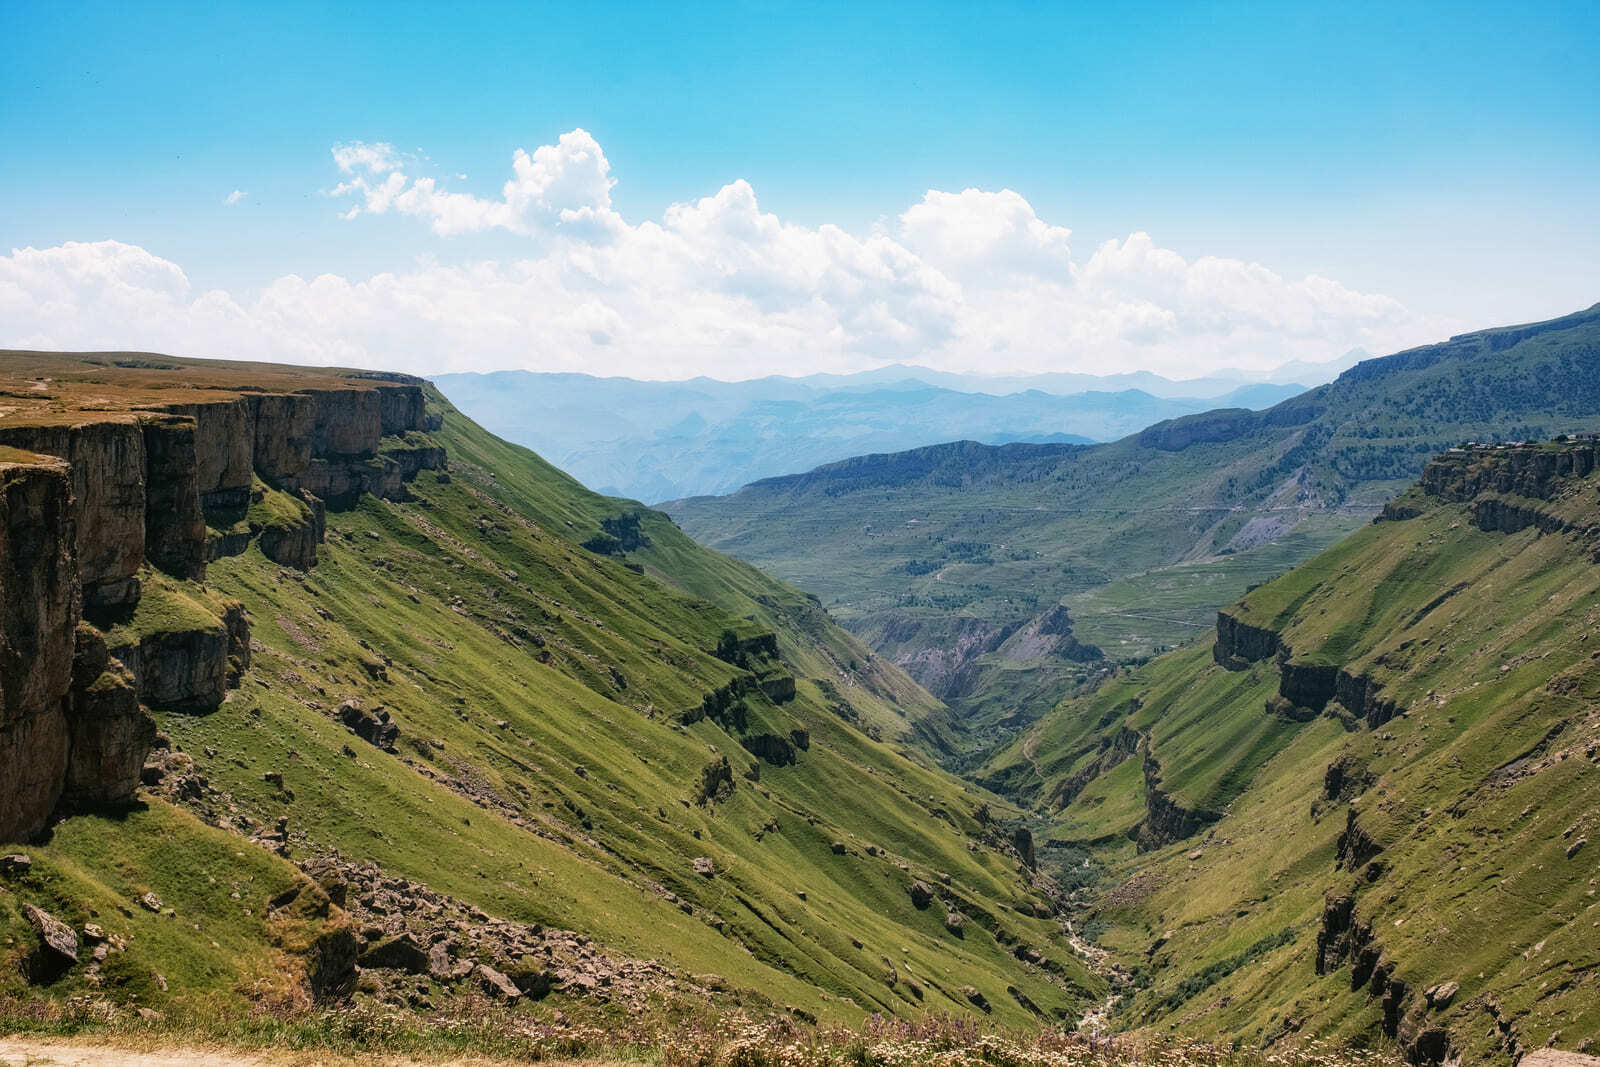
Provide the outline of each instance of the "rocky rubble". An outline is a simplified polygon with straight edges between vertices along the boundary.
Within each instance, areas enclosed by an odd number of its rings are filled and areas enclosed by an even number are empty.
[[[386,874],[374,864],[347,862],[335,854],[306,859],[300,866],[346,913],[355,932],[355,989],[400,1008],[427,1010],[440,998],[476,991],[507,1002],[541,998],[552,992],[633,1004],[663,993],[710,995],[707,985],[683,977],[661,963],[609,953],[583,935],[495,917],[417,882]]]

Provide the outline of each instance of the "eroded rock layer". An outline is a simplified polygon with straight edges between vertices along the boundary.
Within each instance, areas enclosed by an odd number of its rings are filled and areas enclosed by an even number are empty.
[[[218,706],[249,664],[249,623],[241,605],[207,594],[201,585],[208,561],[259,545],[268,559],[303,570],[314,565],[325,526],[325,500],[347,501],[364,492],[400,499],[418,471],[445,467],[445,452],[424,435],[430,424],[422,382],[408,377],[106,354],[68,355],[0,352],[0,382],[9,397],[0,426],[0,840],[23,839],[40,831],[57,808],[113,803],[131,795],[156,731],[145,705],[203,710]]]

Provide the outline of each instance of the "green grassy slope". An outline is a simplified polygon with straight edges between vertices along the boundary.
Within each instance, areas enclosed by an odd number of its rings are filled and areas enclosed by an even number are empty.
[[[1015,628],[1062,602],[1071,609],[1077,637],[1125,660],[1178,644],[1204,627],[1207,613],[1337,541],[1417,475],[1428,456],[1463,439],[1514,440],[1600,425],[1600,311],[1598,307],[1551,322],[1476,333],[1359,365],[1332,382],[1262,412],[1222,411],[1173,420],[1112,444],[1089,447],[947,445],[829,465],[804,475],[764,480],[729,496],[680,501],[663,506],[696,538],[814,592],[847,627],[968,715],[981,731],[1017,709],[969,704],[970,678],[951,666],[976,664]]]
[[[678,974],[716,974],[746,1002],[850,1021],[870,1011],[977,1013],[965,987],[982,992],[995,1020],[1014,1025],[1074,1016],[1104,989],[1069,949],[1044,893],[995,822],[1015,809],[933,767],[924,747],[940,742],[944,709],[896,669],[877,660],[798,591],[695,545],[661,515],[590,493],[525,450],[497,441],[437,398],[451,472],[422,472],[404,504],[364,497],[350,510],[331,513],[318,565],[305,574],[270,563],[257,548],[210,564],[204,593],[240,599],[252,616],[253,662],[238,691],[213,715],[158,714],[160,728],[206,782],[181,808],[151,796],[134,815],[72,818],[32,854],[39,877],[0,897],[6,931],[28,938],[15,907],[34,898],[81,922],[76,901],[127,899],[149,881],[178,914],[166,928],[109,914],[104,925],[137,933],[123,959],[167,974],[171,992],[145,991],[143,1002],[179,1014],[201,999],[221,1012],[249,997],[253,975],[283,972],[286,949],[236,913],[297,871],[244,839],[199,825],[194,816],[252,831],[285,821],[292,860],[332,849],[509,919],[579,931],[624,954],[661,960]],[[401,731],[393,753],[359,740],[335,715],[348,699],[386,708]],[[968,921],[959,935],[947,929],[945,903],[915,908],[906,888],[916,878],[935,886]],[[748,647],[741,666],[716,655],[729,630]],[[197,936],[232,923],[226,935],[181,966]],[[626,548],[599,540],[609,521],[637,512],[638,528],[612,522]],[[157,833],[196,857],[170,868]],[[84,990],[77,971],[42,995],[57,998]],[[724,758],[730,766],[720,792],[701,787]],[[226,897],[236,880],[257,877],[241,902]],[[153,611],[174,602],[181,589],[146,599]],[[695,873],[695,857],[713,860],[714,878]],[[308,931],[339,916],[307,918]],[[775,655],[759,641],[775,631]],[[0,992],[28,996],[17,981]]]
[[[1334,698],[1321,712],[1277,701],[1284,674],[1277,657],[1225,671],[1204,639],[1119,676],[1091,697],[1067,701],[990,763],[987,780],[1037,804],[1053,857],[1095,856],[1104,874],[1093,899],[1104,943],[1135,975],[1120,1020],[1269,1042],[1289,1036],[1397,1043],[1425,1063],[1447,1044],[1467,1062],[1509,1062],[1518,1050],[1600,1039],[1600,957],[1596,957],[1596,796],[1600,796],[1600,570],[1595,564],[1600,476],[1562,477],[1539,499],[1492,491],[1459,502],[1413,488],[1389,512],[1413,517],[1376,523],[1244,598],[1229,615],[1282,638],[1292,665],[1326,665],[1374,682],[1399,717],[1367,716]],[[1181,808],[1217,817],[1143,853],[1132,841],[1152,819],[1143,760],[1159,764],[1159,789]],[[1542,524],[1506,533],[1488,509],[1509,504],[1543,515]],[[1103,757],[1121,730],[1137,732],[1140,747],[1119,761]],[[1454,981],[1460,988],[1447,1004],[1430,1007],[1425,990]],[[1351,701],[1367,708],[1384,706],[1345,690]]]
[[[452,466],[482,485],[492,481],[497,497],[553,530],[564,531],[580,542],[603,533],[602,522],[624,516],[637,516],[645,543],[627,552],[627,561],[643,567],[651,577],[715,605],[724,612],[776,633],[783,656],[809,678],[824,680],[851,693],[849,704],[889,738],[911,736],[936,747],[949,747],[957,727],[948,710],[892,663],[881,658],[828,617],[815,598],[735,558],[706,550],[688,537],[664,514],[632,502],[593,494],[530,451],[485,433],[442,398],[438,399],[450,426],[461,430],[449,440]]]

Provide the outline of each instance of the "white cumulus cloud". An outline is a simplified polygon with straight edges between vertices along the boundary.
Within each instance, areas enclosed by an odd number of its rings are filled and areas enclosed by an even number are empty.
[[[409,177],[392,145],[354,142],[333,147],[334,163],[350,177],[332,190],[334,196],[357,196],[358,201],[344,216],[350,220],[361,214],[382,214],[392,211],[426,220],[435,233],[447,236],[496,228],[528,236],[560,229],[578,236],[598,236],[625,225],[611,208],[610,191],[614,183],[602,148],[587,131],[577,129],[561,136],[556,144],[541,146],[530,153],[519,148],[512,159],[513,177],[504,184],[500,200],[444,190],[434,177]]]
[[[1222,366],[1267,367],[1293,359],[1325,360],[1359,344],[1376,353],[1437,338],[1451,325],[1425,319],[1382,294],[1360,292],[1323,277],[1285,278],[1262,264],[1214,257],[1187,259],[1140,232],[1074,257],[1069,228],[1042,219],[1016,190],[929,191],[902,213],[861,234],[833,225],[801,226],[762,210],[755,190],[742,179],[651,219],[629,222],[613,207],[611,166],[596,139],[579,128],[548,145],[516,152],[498,197],[452,190],[428,173],[426,157],[399,153],[390,143],[347,142],[331,149],[350,226],[369,213],[413,217],[443,239],[498,229],[528,239],[523,255],[447,264],[429,259],[366,278],[284,276],[249,295],[193,291],[182,268],[143,249],[113,241],[20,249],[0,260],[0,346],[130,348],[301,362],[355,364],[421,372],[528,367],[662,378],[853,370],[897,359],[964,371],[1120,370],[1142,368],[1184,377]]]

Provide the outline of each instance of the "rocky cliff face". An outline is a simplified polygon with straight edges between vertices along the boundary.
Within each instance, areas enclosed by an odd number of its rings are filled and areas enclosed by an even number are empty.
[[[1368,674],[1351,672],[1347,667],[1294,660],[1294,652],[1276,631],[1246,623],[1228,610],[1219,611],[1213,653],[1214,660],[1228,670],[1245,670],[1253,663],[1275,659],[1280,676],[1279,693],[1268,710],[1303,722],[1330,709],[1352,729],[1361,722],[1374,730],[1405,711],[1394,699],[1382,695],[1382,683]]]
[[[100,421],[55,425],[0,425],[0,444],[67,460],[70,465],[72,517],[75,528],[78,568],[86,606],[127,606],[138,598],[137,570],[144,557],[145,442],[142,429],[132,416],[113,416]]]
[[[1135,829],[1134,836],[1138,851],[1142,853],[1155,850],[1192,836],[1222,818],[1219,813],[1183,808],[1161,789],[1161,765],[1154,757],[1146,753],[1142,768],[1145,781],[1146,816]]]
[[[197,580],[204,577],[206,558],[206,523],[199,494],[197,425],[193,419],[172,416],[142,418],[146,459],[146,478],[144,507],[146,558],[151,564],[179,578]]]
[[[303,569],[314,565],[325,525],[325,499],[347,500],[365,491],[398,498],[420,470],[444,468],[445,452],[421,434],[430,426],[423,386],[414,379],[318,377],[318,385],[284,393],[217,388],[214,400],[185,382],[183,401],[164,403],[143,382],[129,386],[121,409],[117,370],[96,365],[93,402],[75,411],[60,396],[0,419],[0,840],[24,839],[42,829],[54,810],[126,800],[136,784],[156,729],[144,706],[214,709],[249,664],[249,620],[240,605],[182,591],[204,578],[208,561],[259,544],[269,559]],[[187,607],[176,624],[143,623],[139,607],[152,580],[165,600],[144,614],[160,617],[176,597]]]
[[[1225,610],[1218,612],[1213,658],[1219,664],[1230,670],[1245,670],[1251,663],[1273,658],[1283,649],[1278,635],[1271,630],[1245,623],[1233,614]]]
[[[1566,493],[1600,465],[1600,443],[1588,439],[1514,446],[1473,447],[1453,450],[1432,460],[1424,470],[1420,485],[1424,493],[1453,502],[1467,502],[1470,523],[1482,531],[1514,534],[1533,527],[1542,534],[1559,534],[1589,544],[1596,560],[1600,562],[1600,523],[1574,517]],[[1385,507],[1384,520],[1403,520],[1419,513],[1417,506],[1402,499]]]
[[[80,590],[74,557],[70,470],[66,463],[43,456],[30,456],[10,451],[0,466],[0,633],[0,840],[33,834],[43,826],[58,798],[68,756],[68,729],[63,703],[70,683]]]
[[[1557,483],[1562,478],[1586,475],[1596,468],[1600,443],[1582,441],[1509,447],[1486,447],[1455,450],[1442,454],[1427,464],[1420,479],[1424,492],[1455,502],[1464,502],[1485,493],[1508,493],[1539,500],[1549,500]]]
[[[77,629],[67,716],[69,732],[68,757],[61,801],[67,807],[91,806],[113,802],[129,796],[138,783],[145,756],[155,739],[155,722],[141,705],[135,677],[123,664],[112,658],[102,633],[86,622]]]
[[[193,420],[196,452],[195,473],[200,504],[207,516],[229,507],[241,507],[245,504],[255,467],[254,450],[256,435],[249,400],[242,398],[208,404],[176,404],[167,406],[164,411]]]

